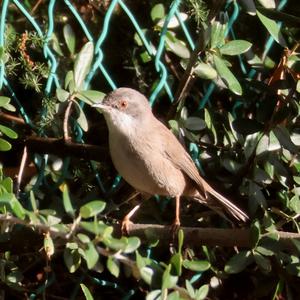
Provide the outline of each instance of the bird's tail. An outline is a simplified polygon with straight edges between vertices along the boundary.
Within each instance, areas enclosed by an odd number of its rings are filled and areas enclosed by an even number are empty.
[[[205,183],[206,192],[214,197],[216,199],[213,199],[209,197],[207,199],[203,199],[203,197],[196,197],[196,199],[205,204],[212,209],[227,219],[226,216],[223,211],[224,210],[238,220],[245,222],[250,219],[249,218],[246,213],[245,213],[235,205],[226,198],[220,194],[207,183],[205,181],[206,185]]]

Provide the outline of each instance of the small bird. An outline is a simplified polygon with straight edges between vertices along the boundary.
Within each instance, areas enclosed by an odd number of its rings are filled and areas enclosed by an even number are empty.
[[[172,197],[176,199],[176,211],[174,224],[175,228],[180,226],[180,220],[179,213],[181,196],[192,198],[209,207],[225,217],[224,211],[230,214],[237,219],[245,222],[249,218],[244,212],[210,186],[200,175],[193,161],[187,152],[171,131],[153,115],[151,108],[145,96],[134,89],[121,87],[117,89],[106,96],[102,102],[94,104],[93,106],[100,109],[104,116],[108,127],[109,135],[109,147],[112,160],[116,169],[123,178],[133,187],[138,191],[145,195],[159,195]]]

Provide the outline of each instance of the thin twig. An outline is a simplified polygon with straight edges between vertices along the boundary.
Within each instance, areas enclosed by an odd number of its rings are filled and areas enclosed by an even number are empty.
[[[16,196],[18,197],[20,190],[20,188],[25,167],[28,155],[27,151],[27,147],[25,146],[24,148],[22,157],[20,166],[19,171],[17,178],[16,192]]]
[[[27,125],[23,119],[15,116],[14,115],[2,112],[0,112],[0,120],[11,122],[13,122],[19,125],[24,125],[28,126]]]
[[[71,110],[73,104],[73,100],[71,99],[70,99],[67,106],[64,117],[63,124],[64,140],[67,142],[69,142],[71,139],[68,132],[68,123]]]
[[[100,161],[107,161],[109,158],[109,152],[107,147],[85,144],[74,143],[70,141],[66,143],[64,139],[52,138],[46,138],[34,136],[26,138],[25,144],[27,147],[29,152],[40,153],[46,153],[56,155],[60,157],[64,157],[71,156],[82,158],[89,160]]]

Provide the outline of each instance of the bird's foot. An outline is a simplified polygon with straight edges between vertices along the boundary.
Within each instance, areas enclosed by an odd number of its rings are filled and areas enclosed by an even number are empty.
[[[130,225],[133,224],[127,216],[124,216],[126,217],[122,220],[121,225],[121,231],[122,235],[128,236],[129,234]]]

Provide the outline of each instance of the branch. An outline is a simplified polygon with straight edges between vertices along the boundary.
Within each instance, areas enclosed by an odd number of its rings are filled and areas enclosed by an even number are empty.
[[[185,244],[193,248],[198,248],[203,245],[211,246],[234,247],[234,246],[251,248],[250,229],[232,229],[210,228],[184,227],[180,227],[183,231]],[[145,241],[153,239],[158,239],[160,245],[169,245],[171,237],[171,226],[167,226],[148,224],[136,224],[130,223],[127,228],[129,236],[136,236]],[[300,234],[291,232],[276,231],[279,236],[279,240],[285,243],[290,247],[292,239],[300,240]]]
[[[94,145],[74,143],[70,141],[66,142],[62,139],[52,138],[45,138],[32,136],[26,139],[25,144],[27,147],[29,152],[42,153],[54,154],[60,157],[72,156],[82,158],[89,160],[100,161],[107,161],[109,158],[109,152],[107,147],[103,147]]]

